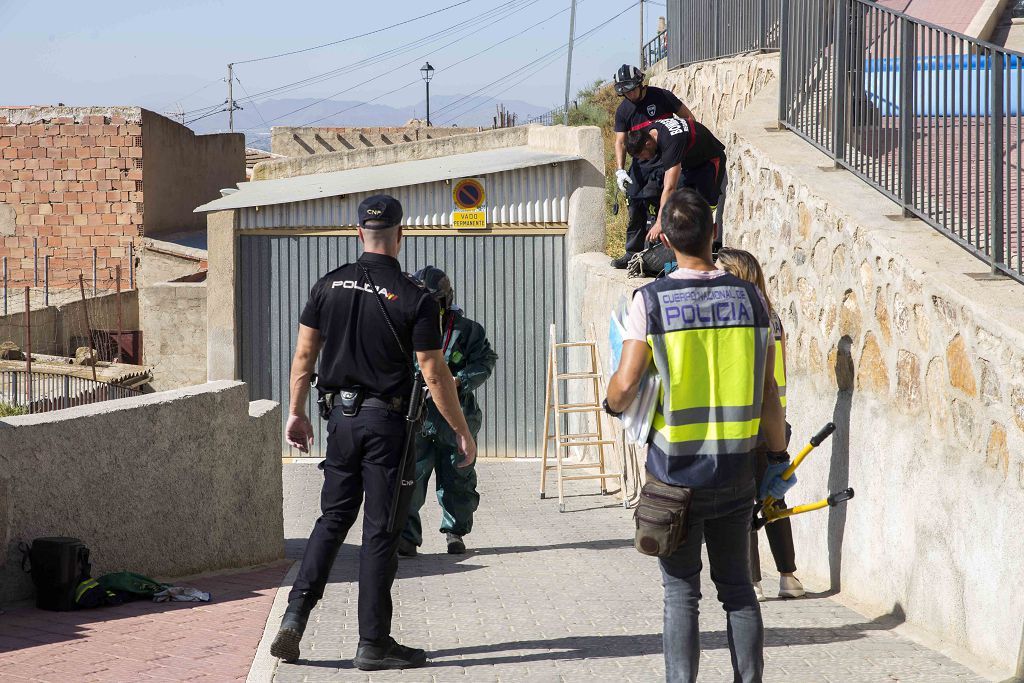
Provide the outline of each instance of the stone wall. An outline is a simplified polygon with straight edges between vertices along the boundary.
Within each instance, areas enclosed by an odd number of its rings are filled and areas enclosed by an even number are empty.
[[[712,113],[702,93],[712,93],[722,79],[711,64],[694,66],[677,79],[690,82],[689,104],[704,118],[725,122],[719,131],[730,158],[730,197],[726,203],[726,242],[751,250],[761,261],[769,280],[768,293],[787,329],[788,417],[794,428],[794,451],[829,420],[838,426],[834,436],[808,457],[789,501],[806,503],[851,485],[857,497],[844,506],[794,517],[798,574],[812,590],[831,590],[869,616],[896,614],[912,634],[977,667],[1004,678],[1017,668],[1024,617],[1024,595],[1007,587],[1024,584],[1024,538],[1019,532],[1024,519],[1024,286],[1008,280],[985,280],[986,266],[919,221],[901,219],[899,208],[847,172],[833,171],[831,161],[789,132],[772,132],[777,114],[777,88],[767,79],[753,98],[736,91],[716,101],[726,110]],[[568,337],[590,336],[586,326],[593,321],[602,355],[606,353],[607,318],[616,301],[643,283],[609,270],[604,255],[590,254],[574,258],[569,267],[580,284],[569,307],[580,311],[582,327],[568,330]],[[722,61],[726,82],[744,70],[741,58]],[[771,57],[746,58],[755,73],[772,72]],[[764,541],[761,556],[767,568],[773,562]]]
[[[448,137],[482,131],[477,127],[430,127],[413,125],[392,127],[304,127],[274,126],[271,130],[271,152],[289,157],[301,157],[316,154],[340,152]]]
[[[0,584],[0,602],[29,598],[34,593],[29,577],[21,569],[17,543],[44,536],[76,536],[90,548],[94,577],[113,571],[133,571],[156,577],[183,576],[216,569],[250,566],[283,557],[282,492],[279,445],[280,407],[269,401],[248,402],[248,387],[238,382],[215,382],[203,386],[34,415],[0,419]]]
[[[265,161],[255,165],[252,180],[263,180],[337,171],[466,153],[527,144],[528,126],[520,126],[513,128],[499,129],[435,139],[398,143],[393,145],[310,155],[303,157]]]
[[[678,70],[660,71],[650,79],[650,84],[671,90],[690,108],[700,121],[725,142],[723,136],[728,130],[730,124],[765,86],[777,83],[779,60],[777,55],[767,54],[755,54],[710,62],[701,62]]]
[[[167,282],[146,287],[139,291],[139,315],[143,336],[143,363],[152,369],[153,375],[151,387],[156,391],[180,388],[207,382],[207,362],[206,305],[207,291],[205,282]]]

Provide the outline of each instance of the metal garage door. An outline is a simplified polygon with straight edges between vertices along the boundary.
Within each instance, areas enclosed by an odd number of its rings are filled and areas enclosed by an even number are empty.
[[[548,328],[552,322],[564,329],[565,257],[562,230],[551,230],[555,234],[459,235],[410,235],[405,238],[400,258],[407,273],[434,264],[450,274],[457,300],[468,316],[482,324],[500,358],[494,374],[477,393],[485,416],[480,437],[480,457],[527,457],[537,455],[543,418],[545,357]],[[283,420],[287,417],[289,374],[299,315],[312,285],[322,275],[358,256],[358,238],[348,235],[244,235],[240,237],[239,287],[241,378],[249,384],[252,399],[270,399],[281,403]],[[313,456],[323,457],[324,431],[320,423]],[[307,408],[316,423],[313,396]]]

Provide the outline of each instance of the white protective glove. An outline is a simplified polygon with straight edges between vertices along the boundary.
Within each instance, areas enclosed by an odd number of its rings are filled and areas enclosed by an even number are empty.
[[[627,171],[623,169],[618,169],[615,174],[616,178],[616,182],[620,191],[625,192],[626,190],[626,185],[631,184],[632,181]]]

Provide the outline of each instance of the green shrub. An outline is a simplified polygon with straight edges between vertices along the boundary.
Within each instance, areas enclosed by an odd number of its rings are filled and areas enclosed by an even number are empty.
[[[6,403],[0,401],[0,418],[28,414],[27,408]]]
[[[578,91],[576,99],[577,105],[569,111],[569,126],[595,125],[602,129],[605,154],[605,179],[606,237],[605,250],[608,255],[619,256],[624,252],[626,226],[628,221],[625,199],[618,191],[614,176],[615,168],[614,145],[615,135],[613,129],[615,112],[622,98],[615,93],[611,84],[605,84],[599,80]],[[618,193],[619,211],[617,215],[612,214],[612,209]],[[563,123],[565,117],[561,117],[555,124]]]

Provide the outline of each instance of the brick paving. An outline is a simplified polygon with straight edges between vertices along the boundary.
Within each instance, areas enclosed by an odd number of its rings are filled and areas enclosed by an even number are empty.
[[[143,681],[198,681],[219,682],[246,680],[278,587],[289,565],[281,562],[257,569],[192,578],[181,583],[212,593],[210,603],[155,603],[143,600],[116,606],[73,612],[47,612],[23,605],[0,614],[0,682],[33,681],[51,683],[91,682],[132,683]]]
[[[329,681],[655,681],[664,679],[661,640],[661,586],[656,562],[632,549],[630,514],[598,494],[568,498],[566,514],[557,513],[557,500],[538,500],[537,488],[538,463],[480,463],[482,501],[474,533],[467,538],[473,552],[464,556],[445,555],[441,534],[428,533],[421,556],[401,561],[395,593],[394,636],[402,642],[428,649],[432,662],[421,670],[367,674],[354,669],[350,661],[357,643],[355,579],[359,522],[338,557],[326,595],[312,615],[299,662],[277,666],[276,682]],[[793,601],[772,600],[762,605],[766,627],[766,681],[843,683],[984,681],[966,668],[892,632],[892,622],[868,619],[821,595]],[[320,473],[313,464],[285,465],[285,526],[289,556],[298,558],[317,512]],[[701,682],[732,681],[723,615],[706,574],[702,612],[703,646]],[[427,499],[424,528],[435,528],[439,515],[435,501]],[[566,485],[569,492],[586,493],[597,490],[593,481]],[[765,587],[777,587],[777,577],[766,574]]]

